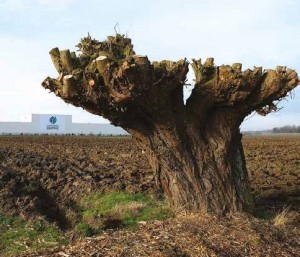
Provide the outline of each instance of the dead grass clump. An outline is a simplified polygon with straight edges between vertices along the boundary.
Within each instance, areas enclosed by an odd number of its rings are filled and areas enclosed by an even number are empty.
[[[285,207],[281,212],[277,214],[273,220],[273,222],[274,226],[279,227],[283,227],[287,225],[292,225],[298,223],[299,223],[300,216],[299,213],[290,210],[290,207]]]

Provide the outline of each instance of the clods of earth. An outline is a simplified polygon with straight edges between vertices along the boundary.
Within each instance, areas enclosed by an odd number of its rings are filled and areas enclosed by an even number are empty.
[[[253,193],[256,203],[256,211],[254,216],[239,214],[219,219],[215,217],[202,217],[195,215],[182,216],[166,215],[159,221],[153,215],[153,220],[144,221],[136,219],[138,225],[133,227],[123,226],[107,227],[90,234],[74,235],[74,229],[82,220],[82,202],[84,198],[94,194],[104,195],[110,192],[122,192],[129,195],[157,195],[153,174],[145,156],[129,137],[122,138],[55,136],[1,136],[0,144],[0,228],[9,229],[12,224],[1,216],[10,217],[31,222],[34,231],[36,222],[43,220],[46,224],[55,226],[62,240],[54,246],[41,244],[46,250],[34,248],[25,243],[20,256],[300,256],[300,230],[299,225],[300,203],[300,136],[245,136],[243,142],[246,160]],[[290,215],[288,221],[275,224],[273,219],[283,210]],[[5,256],[17,256],[18,252],[7,251],[0,243],[0,253]],[[134,206],[139,210],[144,203],[139,202],[139,197]],[[146,202],[153,205],[153,200]]]

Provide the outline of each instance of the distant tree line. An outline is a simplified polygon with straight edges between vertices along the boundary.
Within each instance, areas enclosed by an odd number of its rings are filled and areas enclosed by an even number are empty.
[[[300,126],[294,126],[296,125],[290,126],[292,125],[288,125],[286,126],[280,127],[276,127],[272,129],[272,133],[300,133]]]

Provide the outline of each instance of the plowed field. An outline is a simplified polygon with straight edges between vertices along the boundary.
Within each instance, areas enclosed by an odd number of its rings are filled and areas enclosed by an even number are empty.
[[[278,213],[285,206],[290,206],[299,219],[300,207],[300,136],[277,136],[245,136],[243,142],[248,171],[252,189],[256,204],[256,217],[264,219],[240,216],[217,220],[212,217],[180,217],[161,222],[148,223],[134,232],[127,230],[108,230],[98,237],[74,241],[66,248],[59,248],[23,254],[22,256],[299,256],[299,225],[289,227],[285,229],[278,229],[265,219],[269,212]],[[148,191],[155,193],[155,185],[153,176],[145,155],[134,144],[130,138],[80,137],[52,136],[1,136],[0,142],[0,212],[10,216],[20,216],[27,220],[35,220],[41,217],[55,224],[66,233],[80,220],[76,203],[83,196],[93,192],[124,191],[132,193]]]
[[[106,191],[123,190],[129,192],[138,192],[155,189],[154,182],[151,170],[147,162],[146,156],[137,148],[130,138],[80,137],[46,136],[17,136],[15,137],[0,137],[0,190],[1,194],[0,205],[6,212],[13,214],[21,214],[27,217],[38,215],[43,212],[53,219],[62,212],[72,213],[72,202],[82,195],[94,191]],[[257,200],[279,200],[299,202],[300,192],[300,136],[245,136],[243,140],[245,155],[253,192]],[[46,209],[51,209],[53,213],[48,214]]]

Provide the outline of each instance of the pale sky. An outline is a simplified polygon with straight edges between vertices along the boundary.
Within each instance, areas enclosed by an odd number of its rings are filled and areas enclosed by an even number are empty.
[[[147,55],[151,61],[167,59],[176,60],[183,58],[201,58],[214,57],[217,65],[241,62],[244,69],[259,66],[266,68],[274,68],[278,65],[285,65],[300,72],[300,0],[254,0],[250,1],[226,0],[169,0],[117,0],[111,1],[91,0],[0,0],[0,111],[0,121],[25,121],[33,113],[72,114],[74,122],[106,122],[101,117],[95,116],[65,103],[60,99],[49,93],[39,85],[48,76],[56,77],[57,75],[48,53],[53,47],[74,50],[81,37],[86,36],[88,32],[100,41],[115,33],[114,28],[118,22],[118,30],[132,38],[136,53]],[[284,107],[280,112],[264,117],[256,115],[246,120],[242,126],[242,130],[260,130],[286,125],[300,125],[300,85],[294,92],[294,99],[289,98],[280,105]]]

